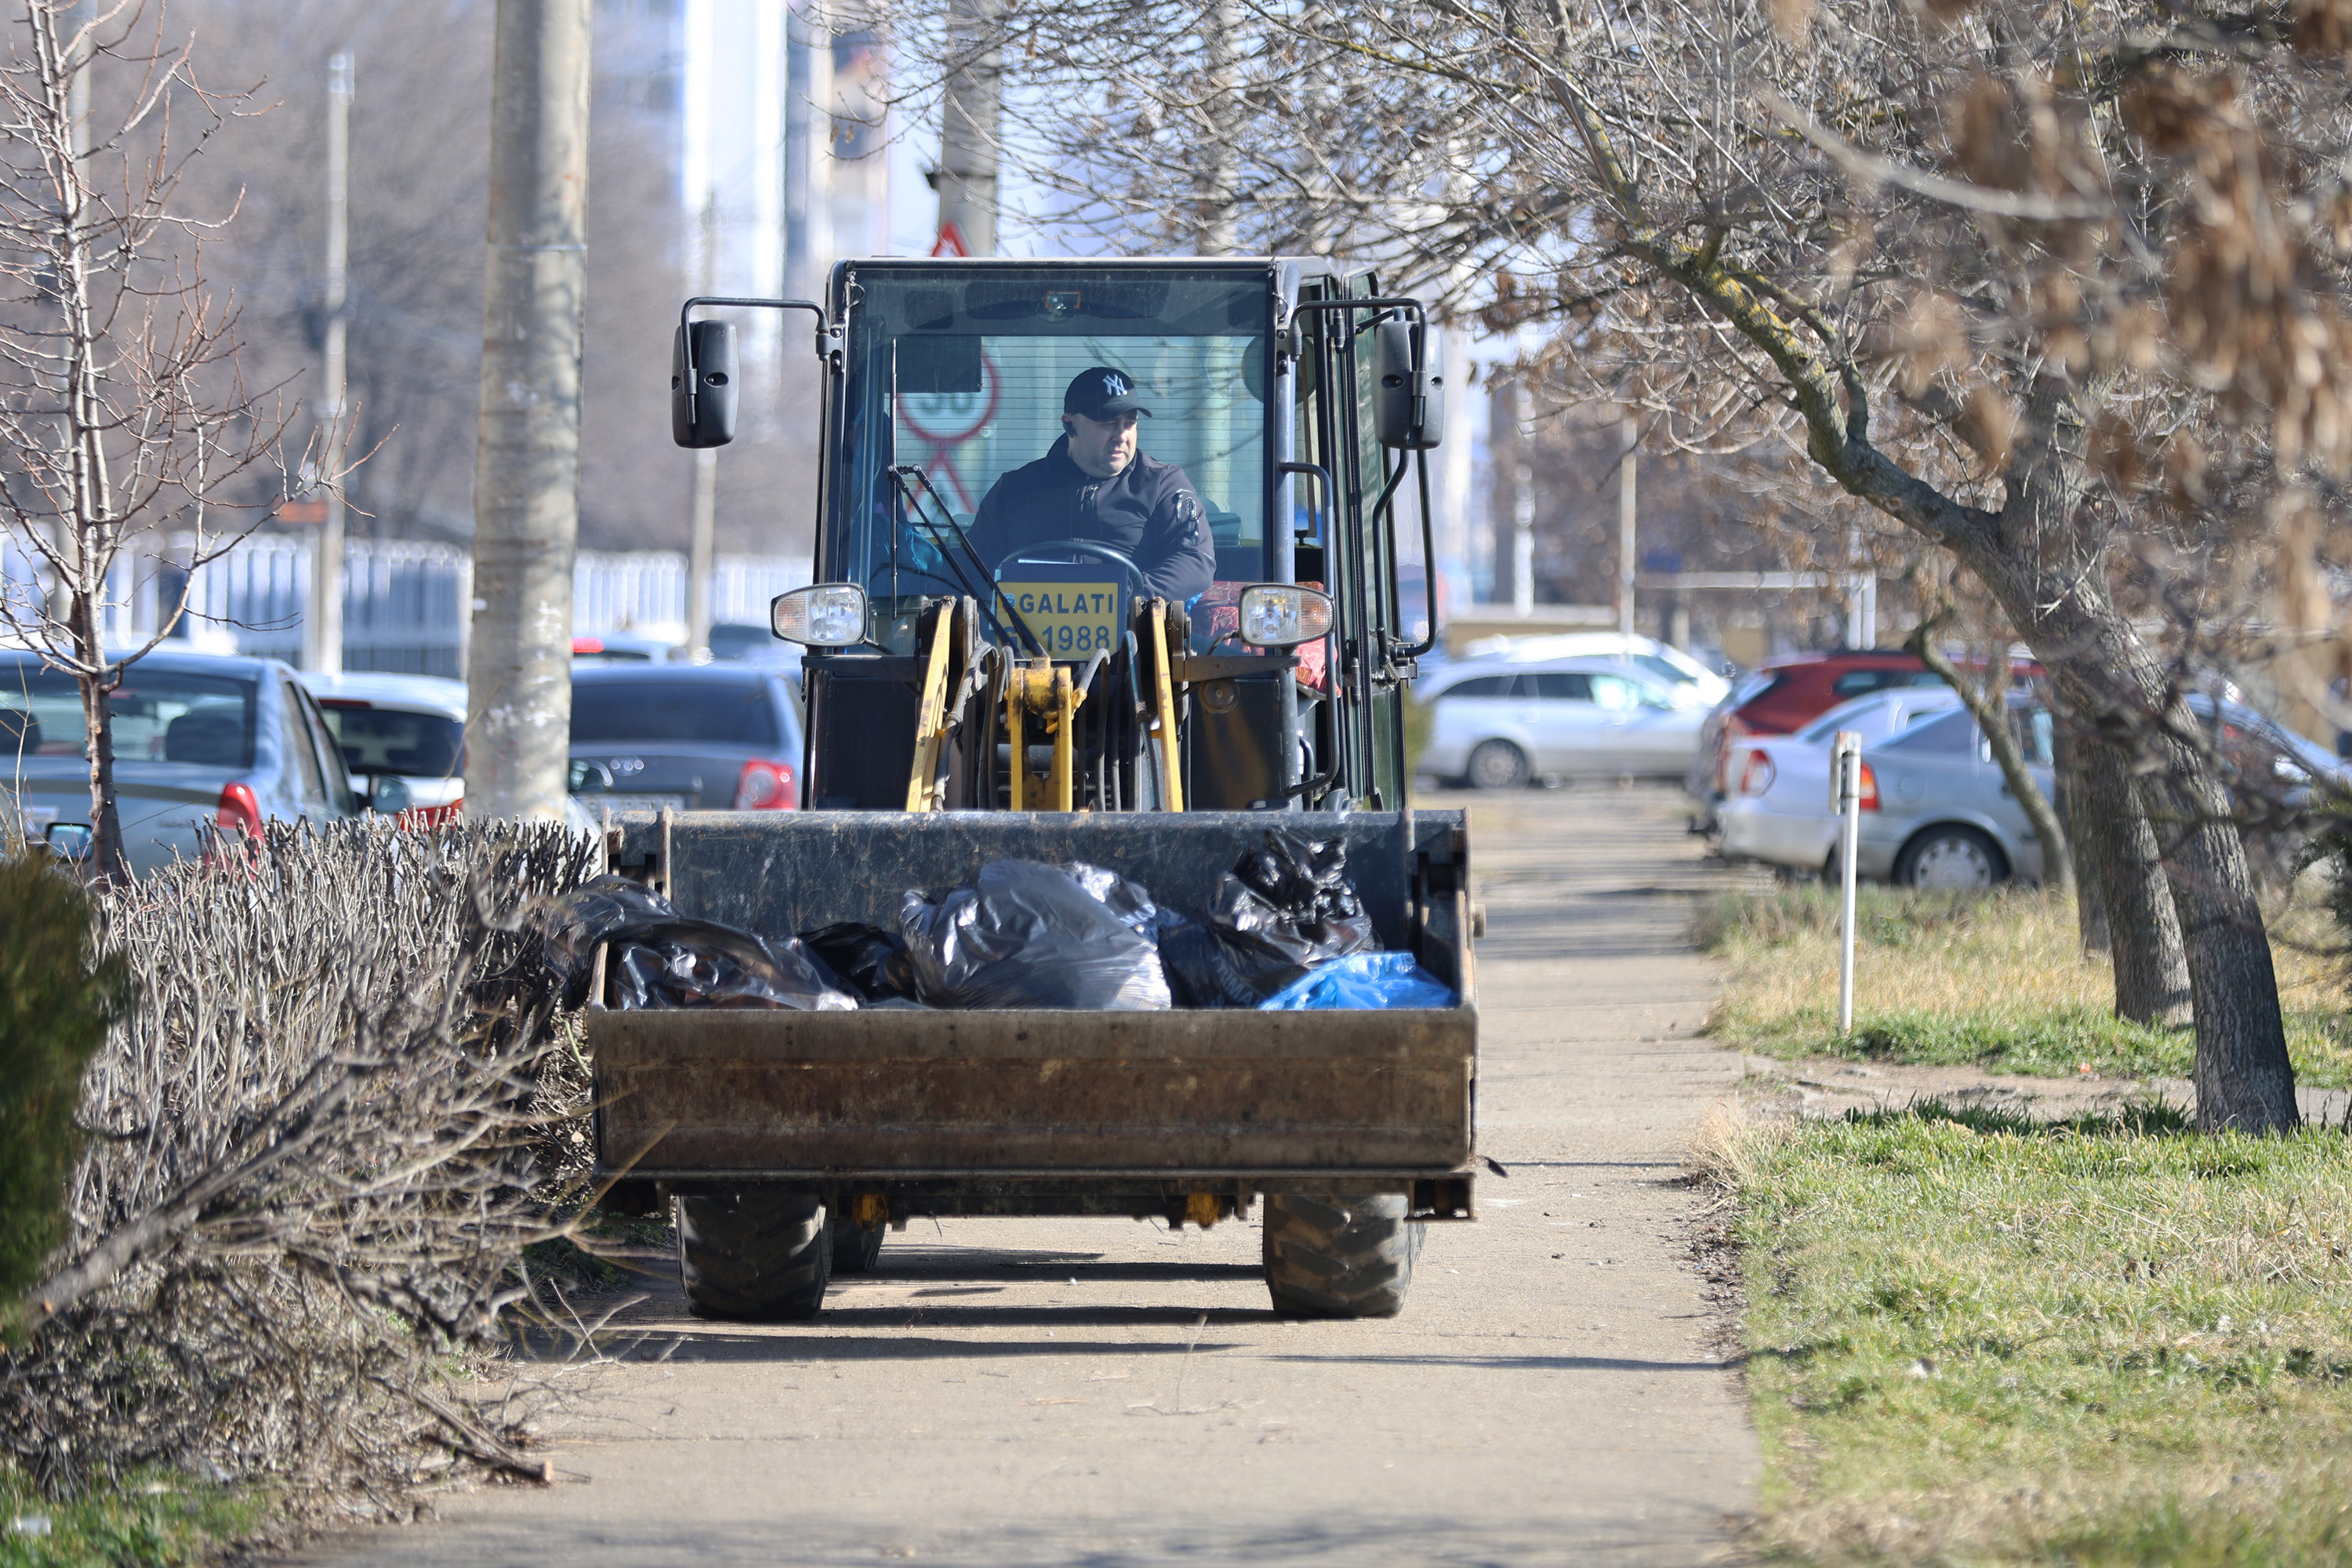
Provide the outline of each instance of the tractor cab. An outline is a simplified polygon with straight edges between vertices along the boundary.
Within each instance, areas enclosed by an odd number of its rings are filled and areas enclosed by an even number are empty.
[[[877,260],[841,263],[815,315],[826,395],[814,584],[776,602],[776,634],[807,645],[808,754],[803,799],[814,809],[1255,809],[1402,805],[1402,688],[1434,632],[1430,605],[1399,604],[1398,493],[1417,479],[1422,560],[1428,560],[1426,449],[1443,434],[1442,365],[1417,301],[1381,299],[1373,277],[1319,260],[1052,261]],[[1090,537],[1022,510],[1035,487],[1007,477],[1064,450],[1066,388],[1091,370],[1140,405],[1134,461],[1173,466],[1188,487],[1187,560],[1171,567],[1155,537]],[[692,301],[682,321],[673,382],[680,443],[715,446],[731,436],[733,348],[726,320],[693,320],[697,308],[788,301]]]

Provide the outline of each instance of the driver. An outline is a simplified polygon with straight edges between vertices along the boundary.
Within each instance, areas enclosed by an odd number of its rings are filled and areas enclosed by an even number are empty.
[[[1066,389],[1061,422],[1065,431],[1043,458],[1003,475],[988,491],[970,529],[973,545],[992,566],[1023,548],[1065,538],[1099,542],[1131,558],[1145,575],[1145,595],[1187,604],[1209,588],[1215,575],[1215,552],[1200,494],[1180,467],[1142,456],[1138,449],[1139,418],[1149,415],[1129,375],[1110,367],[1094,366],[1076,376]]]

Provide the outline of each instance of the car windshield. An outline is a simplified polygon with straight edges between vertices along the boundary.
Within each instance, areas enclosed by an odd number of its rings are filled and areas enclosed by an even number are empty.
[[[119,763],[180,763],[246,771],[255,765],[257,684],[252,678],[226,674],[197,673],[132,664],[109,700],[113,754]],[[71,677],[25,658],[0,665],[0,756],[84,756],[87,734],[79,688]]]
[[[956,542],[955,527],[970,527],[991,487],[1010,471],[1045,457],[1060,436],[1064,389],[1084,369],[1108,365],[1130,379],[1152,416],[1139,422],[1140,454],[1182,468],[1202,498],[1217,555],[1217,578],[1253,582],[1266,577],[1265,345],[1273,297],[1265,270],[1204,267],[1196,272],[1058,266],[1050,274],[1014,268],[908,273],[877,267],[859,272],[847,345],[858,395],[844,419],[838,459],[847,489],[833,514],[822,565],[824,578],[864,584],[880,607],[914,595],[974,592],[980,570]],[[904,503],[889,475],[895,468],[919,471],[921,518]]]
[[[462,773],[463,722],[442,714],[404,710],[337,699],[321,699],[324,715],[350,773],[367,774],[387,773],[435,778],[457,777]]]
[[[570,738],[574,744],[659,742],[677,742],[740,745],[772,750],[781,743],[776,718],[764,683],[754,680],[645,680],[581,681],[575,678]]]
[[[1696,678],[1667,658],[1655,654],[1633,655],[1633,663],[1672,686],[1696,683]]]
[[[1889,696],[1861,699],[1832,710],[1801,732],[1801,739],[1814,744],[1832,739],[1841,729],[1855,730],[1867,741],[1893,734],[1931,715],[1944,711],[1950,704],[1932,697],[1907,699]]]

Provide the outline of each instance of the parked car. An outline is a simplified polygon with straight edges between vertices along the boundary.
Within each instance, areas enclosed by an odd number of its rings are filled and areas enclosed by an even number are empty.
[[[1855,870],[1862,877],[1914,888],[1985,888],[2013,879],[2037,883],[2042,876],[2042,847],[2022,807],[2011,794],[1972,714],[1962,709],[1929,719],[1865,752]],[[2038,704],[2012,703],[2011,712],[2034,784],[2053,800],[2052,715]]]
[[[1517,789],[1540,777],[1683,776],[1705,714],[1696,707],[1677,707],[1664,686],[1617,660],[1604,658],[1454,668],[1436,697],[1433,736],[1419,763],[1420,770],[1444,779],[1461,779],[1480,789]]]
[[[2042,875],[2042,847],[2021,805],[2012,795],[1971,713],[1958,705],[1925,715],[1899,733],[1864,748],[1856,866],[1859,877],[1912,887],[1985,888],[2013,879],[2037,882]],[[2013,702],[2011,710],[2034,784],[2048,796],[2053,789],[2050,714],[2037,703]],[[1809,868],[1834,873],[1836,828],[1824,771],[1809,793],[1799,781],[1784,803],[1783,815],[1797,816],[1817,813],[1816,837],[1826,837],[1833,847]],[[1742,775],[1771,742],[1747,742],[1738,749]],[[1727,802],[1727,837],[1732,817]],[[1783,826],[1793,841],[1798,829]]]
[[[1764,661],[1737,686],[1709,718],[1704,740],[1714,767],[1706,781],[1695,781],[1694,794],[1719,798],[1728,790],[1727,766],[1731,744],[1749,735],[1790,734],[1840,703],[1888,688],[1941,686],[1942,682],[1917,657],[1896,649],[1797,654]]]
[[[783,672],[772,667],[742,664],[574,664],[571,731],[576,798],[593,815],[600,809],[796,809],[803,744],[797,710]]]
[[[682,657],[683,650],[670,641],[626,632],[609,632],[574,636],[571,646],[574,663],[659,663]]]
[[[769,626],[719,622],[709,628],[708,646],[712,662],[742,662],[799,666],[802,656],[801,646],[776,637]]]
[[[1958,708],[1959,696],[1948,687],[1883,689],[1839,705],[1791,735],[1749,737],[1735,745],[1729,768],[1731,789],[1718,808],[1722,853],[1728,858],[1758,861],[1789,869],[1822,872],[1834,850],[1838,826],[1828,803],[1833,738],[1843,730],[1857,732],[1866,746],[1897,735],[1927,718]]]
[[[1681,649],[1648,637],[1613,633],[1570,633],[1479,639],[1464,649],[1464,662],[1447,666],[1447,679],[1471,665],[1495,661],[1516,663],[1607,657],[1626,659],[1651,680],[1664,685],[1677,706],[1714,707],[1728,694],[1732,682]],[[1425,701],[1437,694],[1437,689],[1425,689],[1420,694]]]
[[[266,820],[334,821],[361,814],[368,802],[352,788],[325,718],[289,667],[274,659],[157,650],[131,664],[110,699],[118,811],[129,868],[141,876],[200,851],[202,826],[257,833]],[[91,817],[83,710],[76,681],[27,654],[0,654],[0,789],[13,795],[28,834],[74,856],[87,849]]]
[[[448,815],[462,798],[467,689],[463,682],[441,678],[388,673],[304,674],[299,679],[318,700],[342,756],[352,789],[364,796],[378,793],[380,780],[395,779],[404,787],[411,805],[433,816]]]

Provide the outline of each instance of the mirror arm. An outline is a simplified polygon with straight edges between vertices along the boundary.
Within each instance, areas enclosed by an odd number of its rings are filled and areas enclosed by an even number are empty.
[[[1386,520],[1391,547],[1388,552],[1389,583],[1391,599],[1396,597],[1392,505],[1394,495],[1406,476],[1407,465],[1402,459],[1393,475],[1386,476],[1382,489],[1370,510],[1368,526],[1377,533]],[[1394,650],[1388,647],[1390,628],[1383,624],[1377,628],[1382,646],[1384,658],[1391,656]]]
[[[1423,550],[1424,584],[1428,633],[1424,638],[1394,650],[1398,658],[1416,660],[1433,651],[1442,635],[1439,626],[1436,590],[1437,568],[1434,557],[1430,485],[1426,462],[1426,448],[1412,453],[1417,469],[1419,503]]]
[[[814,301],[761,298],[699,296],[688,299],[680,309],[680,328],[688,326],[693,310],[699,307],[733,307],[809,310],[814,315],[816,352],[821,358],[825,352],[825,342],[832,330],[824,307]],[[693,341],[691,332],[686,334],[686,389],[690,421],[695,415],[698,368],[693,358]]]

